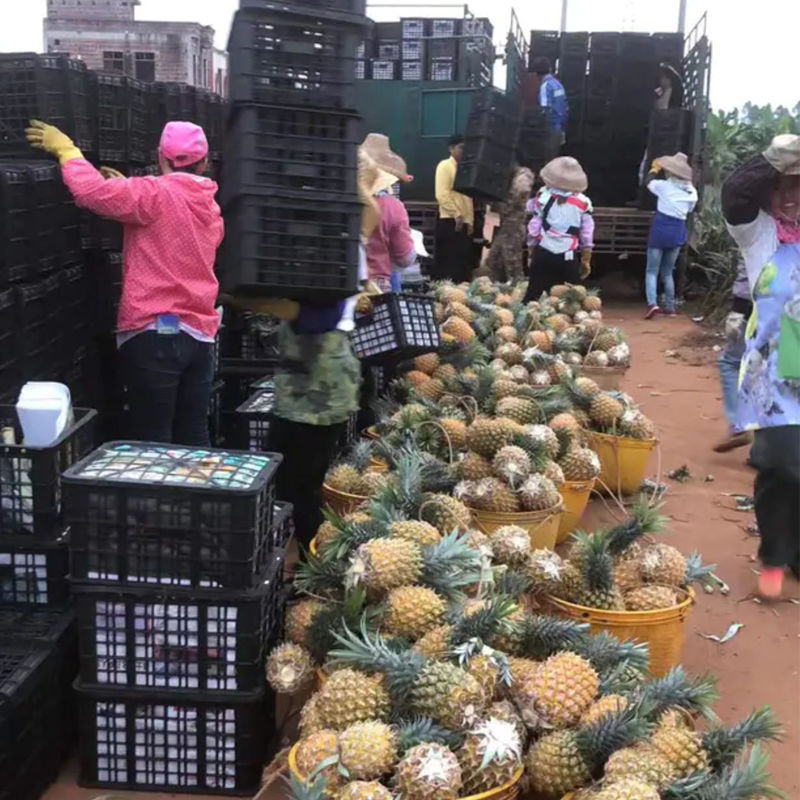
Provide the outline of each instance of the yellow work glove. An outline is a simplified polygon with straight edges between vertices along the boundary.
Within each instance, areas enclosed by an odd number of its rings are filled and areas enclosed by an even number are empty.
[[[30,120],[30,126],[25,132],[27,140],[32,147],[43,150],[56,157],[61,166],[72,160],[78,159],[83,157],[82,153],[74,144],[70,138],[56,127],[37,120]]]
[[[580,275],[581,279],[586,279],[591,273],[591,264],[592,250],[586,249],[581,252],[580,261],[581,259],[581,266]]]
[[[107,166],[101,166],[99,170],[102,176],[106,179],[124,179],[125,175],[117,170]]]
[[[269,315],[285,321],[293,321],[299,314],[300,304],[292,300],[276,298],[263,298],[234,296],[226,294],[220,294],[218,301],[223,304],[241,311],[248,311],[252,313]]]
[[[652,161],[651,166],[649,170],[649,174],[656,174],[661,171],[662,167],[657,159]]]

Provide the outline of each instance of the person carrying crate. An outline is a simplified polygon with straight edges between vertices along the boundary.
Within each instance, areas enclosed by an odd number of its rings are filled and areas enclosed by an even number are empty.
[[[208,144],[202,128],[189,122],[169,122],[163,130],[159,147],[160,177],[126,178],[116,171],[92,166],[68,136],[53,126],[34,120],[25,133],[30,144],[58,158],[63,178],[77,206],[123,224],[123,257],[122,290],[117,319],[117,343],[127,395],[129,439],[209,447],[208,414],[213,375],[213,344],[220,324],[216,306],[218,283],[214,271],[216,252],[223,238],[224,224],[216,201],[217,183],[202,176],[207,167]]]

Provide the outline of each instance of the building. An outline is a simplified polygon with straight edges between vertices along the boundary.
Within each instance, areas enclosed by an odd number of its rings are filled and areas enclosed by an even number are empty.
[[[65,53],[84,61],[90,69],[122,73],[144,81],[180,82],[215,91],[226,84],[227,66],[223,51],[214,50],[214,29],[197,23],[140,21],[135,18],[135,9],[140,0],[47,0],[47,16],[44,22],[45,51],[52,53]]]

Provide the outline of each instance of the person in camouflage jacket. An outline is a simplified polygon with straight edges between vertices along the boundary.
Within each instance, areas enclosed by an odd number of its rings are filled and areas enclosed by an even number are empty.
[[[515,171],[507,199],[499,206],[500,226],[495,234],[487,260],[490,277],[496,282],[516,282],[524,279],[523,248],[525,243],[527,215],[526,206],[532,192],[535,177],[533,172],[522,166]]]

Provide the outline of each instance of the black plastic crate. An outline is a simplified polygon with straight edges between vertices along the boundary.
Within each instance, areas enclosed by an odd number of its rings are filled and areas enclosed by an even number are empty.
[[[69,135],[80,149],[88,154],[95,151],[95,137],[92,122],[88,73],[84,62],[64,55],[38,55],[34,53],[0,54],[0,154],[30,158],[31,150],[23,134],[31,119],[40,119],[54,125]]]
[[[160,585],[202,588],[244,589],[258,582],[269,561],[275,473],[281,457],[275,454],[257,454],[146,443],[118,442],[106,444],[67,471],[63,479],[66,520],[71,530],[71,577],[79,581],[113,581],[128,585]]]
[[[269,635],[277,623],[274,597],[282,590],[284,559],[277,551],[269,570],[252,590],[238,591],[130,588],[74,582],[72,588],[78,620],[80,679],[83,683],[119,688],[150,688],[174,691],[251,691],[264,688],[263,664]]]
[[[405,51],[405,47],[401,47],[401,42],[392,40],[378,40],[374,61],[396,61],[401,58],[401,54]],[[422,46],[421,40],[415,40],[413,50],[420,51]],[[419,55],[415,55],[408,58],[419,58]]]
[[[212,387],[209,404],[208,424],[210,440],[213,447],[225,447],[225,443],[222,431],[222,394],[224,387],[224,381],[218,380]]]
[[[78,263],[82,257],[79,213],[68,191],[62,181],[59,169],[53,162],[38,162],[29,165],[32,183],[33,201],[36,207],[36,243],[39,273],[49,273]]]
[[[617,32],[593,32],[590,36],[590,51],[593,57],[596,55],[605,56],[612,56],[616,57],[619,53],[620,48],[621,34]]]
[[[475,138],[465,140],[464,151],[457,173],[454,186],[455,190],[477,199],[494,200],[505,200],[510,178],[511,166],[514,155],[514,149],[506,144],[498,143],[486,138]]]
[[[656,57],[651,36],[646,33],[625,32],[620,35],[619,54],[622,60],[635,61],[653,61]]]
[[[430,20],[417,18],[402,18],[400,22],[401,26],[401,39],[420,39],[430,35]]]
[[[233,102],[300,105],[347,109],[356,109],[355,82],[355,55],[363,34],[362,27],[354,23],[288,13],[270,12],[238,11],[235,15],[228,44],[230,97]]]
[[[280,356],[278,342],[280,321],[274,318],[250,313],[235,314],[228,310],[224,317],[224,321],[219,333],[219,351],[222,362],[226,368],[241,367],[248,369],[248,374],[256,371],[260,376],[274,370]]]
[[[8,283],[35,280],[38,272],[38,258],[36,244],[36,209],[33,201],[32,182],[29,168],[25,164],[9,163],[0,164],[0,238],[3,244],[0,254],[0,286],[5,287]]]
[[[421,61],[403,61],[400,66],[401,70],[400,79],[404,81],[418,81],[423,80],[425,73],[425,62],[420,60]]]
[[[357,149],[360,138],[361,119],[355,115],[305,108],[265,106],[248,106],[236,110],[229,128],[224,164],[223,204],[240,194],[268,186],[282,189],[352,194],[356,193]]]
[[[296,13],[310,13],[323,16],[327,13],[354,15],[358,17],[364,17],[366,10],[366,0],[301,0],[297,3],[292,2],[289,8]],[[240,0],[239,7],[243,9],[255,9],[272,11],[276,9],[284,9],[288,6],[277,3],[273,0]]]
[[[294,534],[293,515],[293,508],[292,504],[276,500],[273,518],[273,529],[272,533],[273,547],[277,550],[285,550]],[[277,578],[279,582],[283,578]],[[280,569],[283,570],[283,564]]]
[[[177,696],[173,693],[130,689],[108,689],[76,683],[80,731],[80,784],[84,786],[131,790],[159,790],[172,793],[228,794],[252,796],[260,789],[263,763],[267,754],[265,744],[274,727],[274,700],[270,692],[204,692]]]
[[[533,30],[530,35],[530,40],[529,59],[528,66],[530,70],[535,59],[539,57],[547,57],[554,66],[559,54],[559,41],[561,35],[559,31],[541,30]]]
[[[56,606],[64,604],[68,600],[69,590],[67,578],[69,555],[66,538],[63,537],[55,542],[41,542],[26,535],[0,535],[0,603],[24,606]]]
[[[89,271],[83,261],[73,266],[65,268],[61,274],[62,283],[60,309],[62,335],[60,341],[63,361],[77,360],[76,351],[87,343],[93,332],[91,321]]]
[[[428,79],[432,81],[454,81],[457,77],[457,64],[454,58],[444,58],[442,59],[433,59],[429,61],[428,68]]]
[[[491,21],[487,18],[462,19],[462,36],[475,36],[486,37],[491,39],[493,35],[493,26]]]
[[[358,412],[352,412],[349,416],[344,429],[342,432],[338,445],[339,450],[343,452],[347,450],[360,439],[361,434],[358,428]]]
[[[440,344],[440,335],[434,312],[434,302],[431,297],[408,294],[386,293],[371,298],[372,306],[370,313],[357,316],[355,321],[356,327],[349,336],[354,352],[358,358],[367,363],[406,359],[423,353],[436,351]]]
[[[486,137],[498,142],[507,144],[512,147],[516,146],[520,131],[520,117],[522,109],[516,105],[502,92],[493,88],[474,93],[470,112],[465,129],[465,138]]]
[[[20,383],[20,374],[19,357],[16,347],[17,328],[16,321],[16,312],[17,304],[15,291],[12,286],[0,291],[0,394],[12,391],[18,391]]]
[[[459,40],[455,38],[435,38],[428,41],[428,54],[430,59],[456,59],[458,52],[458,46]]]
[[[117,315],[122,291],[122,256],[121,252],[108,251],[91,254],[87,261],[87,267],[89,275],[89,287],[92,306],[91,313],[93,317],[95,332],[100,335],[106,335],[112,333],[116,328]]]
[[[62,730],[59,718],[62,694],[59,688],[58,657],[55,648],[32,647],[29,642],[0,644],[0,800],[35,800],[57,776],[63,744],[59,735]]]
[[[288,192],[241,195],[226,211],[226,231],[225,270],[221,279],[226,288],[300,299],[339,300],[357,293],[361,205],[355,196]]]
[[[398,60],[376,59],[372,59],[370,63],[370,75],[372,80],[396,80],[398,76]]]
[[[356,61],[355,70],[355,74],[356,80],[364,80],[371,79],[371,65],[368,61],[360,59]]]
[[[400,53],[393,58],[399,58],[405,61],[423,61],[426,56],[426,44],[425,40],[415,40],[403,40],[401,44]]]
[[[237,422],[236,427],[238,431],[236,447],[253,452],[262,452],[266,451],[271,416],[274,403],[274,390],[265,389],[256,392],[247,399],[236,411]]]
[[[670,64],[675,68],[680,69],[681,64],[684,52],[684,35],[680,33],[663,32],[665,33],[654,33],[651,38],[655,56],[659,62],[665,62]]]
[[[94,74],[94,85],[96,93],[96,106],[98,157],[104,164],[110,161],[124,164],[143,163],[149,159],[151,149],[148,144],[149,130],[149,118],[148,103],[150,92],[148,85],[133,78],[120,74],[99,72]]]
[[[582,56],[585,58],[589,49],[589,32],[563,32],[560,37],[559,46],[559,58],[568,57]]]

